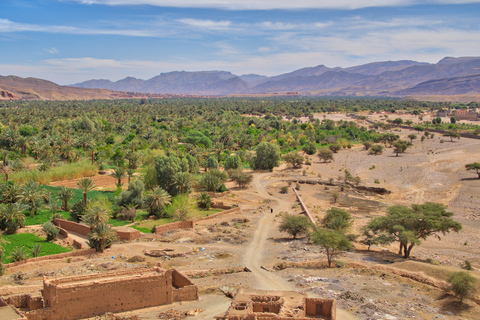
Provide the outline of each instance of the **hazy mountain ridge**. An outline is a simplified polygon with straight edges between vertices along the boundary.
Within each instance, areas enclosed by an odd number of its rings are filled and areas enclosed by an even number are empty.
[[[250,74],[238,76],[227,71],[203,71],[195,72],[177,71],[160,74],[150,79],[146,80],[129,77],[113,82],[107,79],[90,80],[70,86],[60,86],[50,81],[33,78],[22,78],[15,76],[0,76],[1,100],[26,99],[50,99],[54,100],[79,99],[110,99],[136,97],[148,97],[172,95],[192,95],[217,96],[243,94],[278,94],[295,92],[304,95],[361,96],[394,96],[398,97],[410,95],[450,95],[467,94],[480,95],[480,57],[447,57],[434,64],[406,60],[376,62],[345,68],[331,68],[321,65],[299,69],[288,73],[270,77],[254,74]]]
[[[463,57],[457,58],[447,57],[434,64],[407,60],[374,62],[362,65],[345,68],[336,67],[332,68],[321,65],[303,68],[287,73],[270,77],[253,74],[238,76],[226,71],[176,72],[163,73],[148,80],[135,79],[130,77],[114,82],[106,80],[92,80],[73,85],[78,87],[103,88],[114,90],[156,93],[219,95],[238,94],[254,94],[296,92],[303,94],[318,95],[375,95],[398,96],[421,83],[433,80],[455,78],[480,73],[480,57]],[[424,94],[439,93],[433,86],[435,82],[429,86],[420,86],[415,91],[425,88]],[[480,93],[480,89],[473,92]]]

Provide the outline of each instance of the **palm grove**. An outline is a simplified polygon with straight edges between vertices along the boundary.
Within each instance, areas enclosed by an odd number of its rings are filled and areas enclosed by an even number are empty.
[[[363,143],[365,147],[381,151],[383,143],[397,154],[405,152],[409,144],[388,132],[388,128],[379,124],[368,127],[353,121],[320,120],[313,117],[314,112],[347,112],[403,109],[413,113],[422,108],[442,108],[442,103],[407,102],[395,100],[347,99],[330,100],[324,99],[162,99],[156,100],[5,102],[0,111],[0,172],[4,174],[1,189],[0,226],[8,233],[15,233],[17,229],[24,226],[25,216],[35,217],[40,210],[48,210],[51,219],[59,214],[63,217],[89,224],[92,229],[89,244],[101,251],[110,245],[115,237],[107,222],[110,217],[134,221],[138,210],[146,210],[148,216],[165,217],[182,220],[188,219],[192,206],[209,207],[211,202],[208,192],[221,192],[225,190],[225,182],[231,178],[240,188],[248,185],[253,177],[243,170],[249,167],[255,170],[271,170],[279,164],[283,153],[284,160],[296,166],[302,165],[304,159],[300,152],[308,155],[317,153],[322,161],[331,161],[334,153],[355,143]],[[394,236],[389,230],[370,228],[375,235],[370,241],[393,241],[402,238],[402,250],[408,256],[412,247],[428,236],[450,231],[451,227],[440,229],[434,224],[430,233],[415,233],[417,225],[406,225],[403,231]],[[113,196],[108,193],[90,200],[88,196],[96,186],[88,177],[103,169],[113,169],[112,179],[116,181],[118,187]],[[81,191],[83,199],[72,202],[74,192],[68,188],[58,188],[51,193],[43,187],[53,181],[80,178],[76,189]],[[121,189],[124,178],[128,179],[128,190]],[[195,190],[201,194],[195,199],[188,195]],[[56,232],[48,221],[44,229]],[[297,120],[301,116],[308,117],[307,121]]]

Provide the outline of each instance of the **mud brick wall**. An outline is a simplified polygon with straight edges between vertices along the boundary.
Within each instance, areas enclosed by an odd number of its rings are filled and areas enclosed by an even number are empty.
[[[240,211],[240,208],[236,207],[238,208],[235,208],[227,210],[220,212],[217,213],[200,219],[198,220],[207,220],[220,217],[228,214],[233,213]]]
[[[88,226],[84,224],[76,223],[74,222],[61,219],[54,219],[53,222],[58,226],[61,228],[71,231],[79,233],[83,235],[87,235],[91,232],[91,228]]]
[[[5,268],[8,269],[23,265],[25,264],[32,263],[49,260],[60,259],[64,258],[77,256],[88,255],[95,253],[97,251],[94,249],[84,249],[86,250],[82,250],[74,251],[66,253],[51,255],[28,259],[17,262],[11,263],[4,265]]]
[[[140,238],[141,234],[141,232],[132,228],[129,228],[130,230],[123,228],[122,230],[116,229],[115,230],[117,233],[117,235],[120,239],[125,240],[134,240]]]
[[[160,273],[156,272],[152,272],[145,274],[125,276],[121,277],[115,276],[104,278],[98,278],[93,281],[82,281],[77,280],[70,282],[57,285],[47,283],[43,292],[44,298],[47,306],[51,305],[52,314],[50,320],[62,319],[69,320],[91,317],[109,312],[114,313],[161,305],[167,304],[173,302],[172,270],[168,270]]]
[[[28,296],[27,301],[27,307],[30,311],[33,310],[42,309],[43,307],[43,301],[42,297],[38,296],[39,297],[34,297]]]
[[[172,300],[176,302],[181,301],[198,300],[198,288],[186,277],[182,274],[175,270],[173,270],[172,277],[172,284],[175,289],[173,293],[174,295]]]
[[[332,299],[324,299],[310,298],[306,298],[306,316],[320,316],[329,317],[328,319],[332,320],[336,320],[336,300]],[[317,305],[321,305],[321,314],[317,314]]]
[[[193,221],[178,221],[180,222],[175,222],[155,227],[155,234],[161,234],[168,231],[172,230],[181,229],[193,229]]]

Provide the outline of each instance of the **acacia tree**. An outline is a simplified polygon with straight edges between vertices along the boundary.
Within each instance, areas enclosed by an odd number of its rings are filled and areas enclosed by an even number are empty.
[[[319,158],[319,159],[324,161],[326,163],[327,161],[331,161],[334,159],[333,155],[333,151],[328,148],[324,147],[321,148],[320,147],[317,154]]]
[[[290,214],[286,214],[282,216],[282,221],[279,227],[279,231],[288,233],[293,236],[293,239],[296,239],[296,236],[300,234],[307,233],[312,225],[308,218],[304,216]]]
[[[454,272],[448,275],[448,281],[451,285],[446,290],[451,291],[460,299],[460,302],[463,302],[463,299],[474,294],[476,291],[475,284],[478,280],[472,276],[468,273],[464,271],[460,271],[458,272]]]
[[[476,162],[474,163],[473,163],[465,165],[467,171],[471,171],[471,170],[475,171],[478,176],[479,180],[480,178],[480,163]]]
[[[291,152],[289,153],[284,155],[283,158],[287,164],[293,167],[294,168],[301,168],[304,161],[304,157],[297,152]]]
[[[375,234],[377,238],[382,238],[385,243],[399,242],[399,255],[403,254],[404,258],[409,258],[411,251],[415,245],[419,245],[421,241],[433,235],[439,239],[441,234],[445,235],[451,231],[459,232],[463,226],[451,218],[454,214],[451,212],[447,212],[444,205],[437,203],[429,203],[431,202],[420,205],[413,204],[411,208],[400,205],[396,205],[388,208],[387,215],[373,219],[367,226]]]
[[[352,246],[351,242],[348,239],[344,234],[335,230],[320,228],[311,233],[311,241],[315,244],[320,246],[324,248],[327,256],[328,265],[331,269],[333,260],[345,250],[349,250]]]

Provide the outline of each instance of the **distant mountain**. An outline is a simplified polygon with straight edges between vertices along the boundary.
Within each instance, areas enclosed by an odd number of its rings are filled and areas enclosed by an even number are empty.
[[[270,77],[253,74],[237,76],[227,71],[175,72],[163,73],[148,80],[143,80],[129,77],[115,82],[107,80],[92,80],[73,85],[78,87],[97,88],[131,92],[215,95],[244,94],[264,94],[294,92],[309,95],[396,96],[407,94],[408,90],[417,87],[414,91],[420,94],[431,94],[440,92],[433,87],[440,84],[445,85],[445,81],[432,83],[428,86],[415,86],[432,80],[449,79],[480,73],[480,57],[463,57],[457,58],[447,57],[435,64],[426,63],[407,60],[374,62],[362,65],[345,68],[330,68],[324,65],[303,68],[287,73]],[[471,92],[480,93],[480,88],[471,88]],[[465,89],[451,90],[460,92]],[[461,84],[456,80],[457,85]]]
[[[143,97],[154,97],[172,95],[220,96],[242,94],[278,94],[295,92],[304,95],[361,96],[393,96],[398,97],[416,95],[480,95],[480,57],[447,57],[434,64],[406,60],[376,62],[345,68],[331,68],[321,65],[299,69],[288,73],[270,77],[252,74],[238,76],[226,71],[205,71],[193,72],[179,71],[164,73],[147,80],[130,77],[114,82],[106,79],[91,80],[69,86],[61,86],[49,81],[33,78],[22,78],[14,76],[0,77],[0,100],[25,99],[105,99]]]

